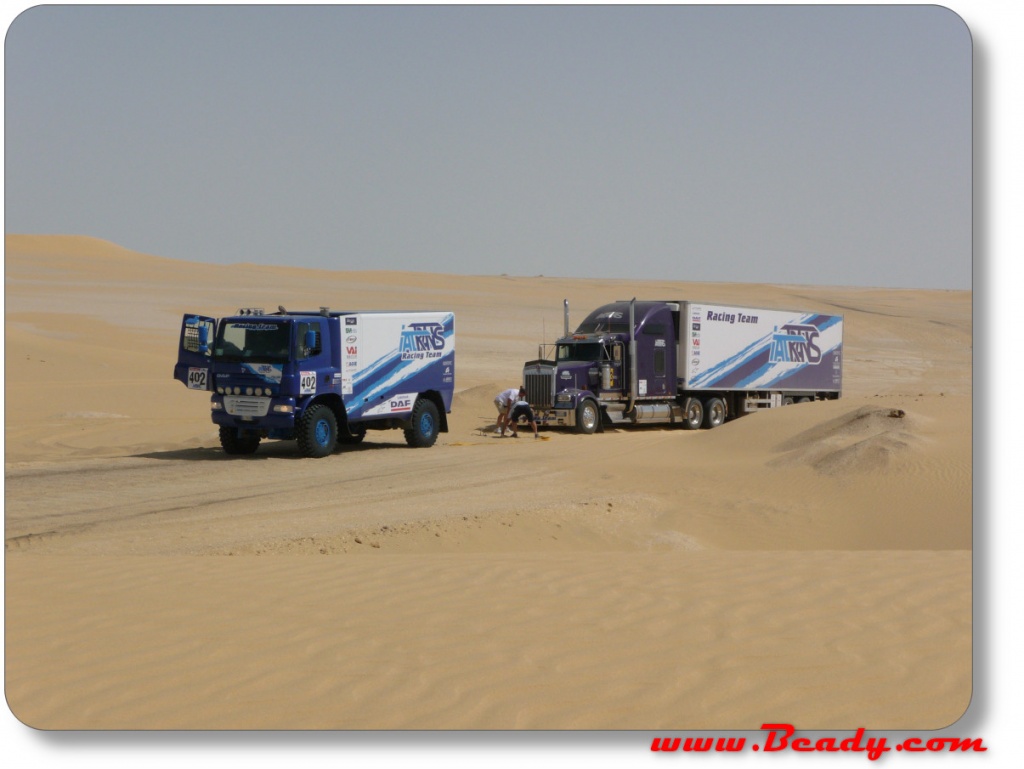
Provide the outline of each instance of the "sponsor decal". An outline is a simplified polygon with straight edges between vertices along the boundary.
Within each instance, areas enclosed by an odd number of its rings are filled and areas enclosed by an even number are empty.
[[[444,329],[442,324],[429,322],[411,323],[404,327],[401,332],[399,349],[401,360],[406,361],[439,358],[443,356],[445,344]]]
[[[248,331],[255,331],[259,332],[270,331],[276,331],[279,329],[279,325],[275,323],[240,322],[232,324],[234,328],[241,329]]]
[[[772,336],[770,347],[770,363],[806,363],[814,366],[820,363],[822,356],[820,348],[815,344],[820,334],[818,328],[812,325],[794,324],[786,324],[781,329],[776,328]]]
[[[345,340],[347,344],[353,344],[357,342],[358,336],[354,334],[350,334]]]
[[[243,368],[248,372],[259,377],[265,381],[280,384],[282,377],[283,366],[279,364],[261,363],[255,364],[243,364]]]
[[[376,416],[398,414],[402,414],[411,412],[417,396],[415,393],[404,393],[395,395],[387,399],[378,405],[364,412],[364,416]]]
[[[717,312],[713,310],[708,310],[705,319],[709,321],[724,322],[731,324],[739,323],[758,324],[758,316],[745,315],[741,312],[736,312],[732,313],[726,312]]]

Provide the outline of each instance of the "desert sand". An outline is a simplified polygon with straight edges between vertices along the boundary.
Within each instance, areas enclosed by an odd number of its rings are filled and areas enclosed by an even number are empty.
[[[582,730],[757,729],[765,722],[792,723],[799,729],[936,729],[957,721],[972,695],[972,337],[970,292],[373,272],[327,271],[243,264],[216,266],[141,254],[89,237],[7,235],[5,274],[5,495],[6,697],[17,718],[39,729],[519,729]],[[844,397],[745,416],[709,432],[650,427],[581,435],[546,429],[543,440],[498,438],[492,431],[494,394],[520,382],[522,364],[561,331],[563,297],[575,323],[600,303],[637,296],[843,313],[845,317]],[[253,457],[228,458],[221,452],[205,398],[171,379],[181,316],[188,311],[219,316],[243,306],[355,309],[441,309],[456,314],[457,374],[450,428],[431,449],[409,449],[398,432],[371,433],[363,444],[320,460],[300,459],[292,443],[265,443]]]

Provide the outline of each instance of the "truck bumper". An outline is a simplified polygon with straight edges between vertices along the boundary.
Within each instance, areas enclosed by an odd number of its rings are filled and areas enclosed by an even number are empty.
[[[223,412],[212,411],[212,420],[215,424],[243,429],[273,431],[289,431],[294,429],[294,416],[290,414],[271,414],[261,417],[233,416]]]
[[[236,397],[215,395],[211,400],[211,411],[212,421],[216,424],[241,429],[267,431],[292,431],[295,425],[295,405],[293,400],[289,398]],[[282,407],[289,410],[283,411],[275,410]]]
[[[535,410],[535,415],[539,424],[545,426],[572,427],[576,427],[576,414],[574,409],[548,409],[546,410]]]

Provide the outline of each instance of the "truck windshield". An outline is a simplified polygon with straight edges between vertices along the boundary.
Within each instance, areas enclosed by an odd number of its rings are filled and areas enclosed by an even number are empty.
[[[602,345],[598,343],[581,343],[579,344],[560,344],[557,348],[557,361],[598,361],[602,360]]]
[[[259,319],[241,321],[226,321],[220,324],[214,351],[215,357],[231,360],[262,362],[283,362],[289,360],[291,322],[278,322]]]

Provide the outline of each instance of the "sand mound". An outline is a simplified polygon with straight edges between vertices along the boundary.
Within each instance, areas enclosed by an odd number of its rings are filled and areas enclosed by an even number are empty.
[[[868,406],[864,406],[830,421],[807,430],[781,443],[775,450],[785,454],[781,457],[768,463],[774,467],[797,464],[808,465],[819,473],[831,475],[847,473],[871,473],[886,469],[901,455],[911,449],[918,438],[914,432],[915,420],[902,409]]]

